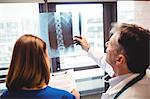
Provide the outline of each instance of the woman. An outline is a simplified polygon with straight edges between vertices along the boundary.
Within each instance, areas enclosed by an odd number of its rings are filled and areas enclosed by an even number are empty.
[[[18,39],[14,47],[12,58],[10,65],[9,71],[7,76],[6,85],[8,89],[8,90],[3,93],[1,97],[2,98],[32,98],[51,99],[75,99],[75,97],[76,96],[76,98],[79,98],[79,93],[75,91],[73,91],[73,93],[75,96],[66,91],[50,87],[48,85],[50,77],[50,65],[47,48],[46,47],[46,43],[41,39],[35,36],[31,35],[24,35]]]

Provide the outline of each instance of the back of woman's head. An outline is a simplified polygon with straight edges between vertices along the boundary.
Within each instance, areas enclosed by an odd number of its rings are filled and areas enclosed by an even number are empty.
[[[10,65],[9,70],[7,77],[6,85],[8,89],[8,90],[12,91],[13,90],[20,89],[24,87],[28,88],[39,87],[40,87],[41,84],[44,83],[48,84],[49,80],[50,67],[48,63],[48,57],[46,53],[46,43],[41,39],[35,36],[31,35],[24,35],[18,39],[15,44],[13,51],[13,53]]]

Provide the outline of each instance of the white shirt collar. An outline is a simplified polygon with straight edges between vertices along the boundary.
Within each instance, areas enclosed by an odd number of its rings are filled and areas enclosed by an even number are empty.
[[[109,82],[110,86],[114,86],[118,84],[120,82],[132,75],[132,73],[128,73],[130,74],[121,75],[121,76],[114,77],[110,79],[109,78]]]

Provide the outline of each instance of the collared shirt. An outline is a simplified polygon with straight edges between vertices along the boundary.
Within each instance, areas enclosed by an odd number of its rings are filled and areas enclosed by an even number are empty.
[[[132,74],[133,73],[128,73],[130,74],[127,74],[119,76],[114,77],[110,79],[109,80],[110,87],[116,86],[118,83],[131,76]]]

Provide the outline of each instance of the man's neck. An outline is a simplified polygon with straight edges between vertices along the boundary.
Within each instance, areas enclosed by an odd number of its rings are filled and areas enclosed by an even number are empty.
[[[119,76],[131,73],[131,71],[127,68],[116,68],[114,69],[115,75],[115,76]]]
[[[119,76],[131,73],[132,72],[119,72],[115,73],[115,76]]]

